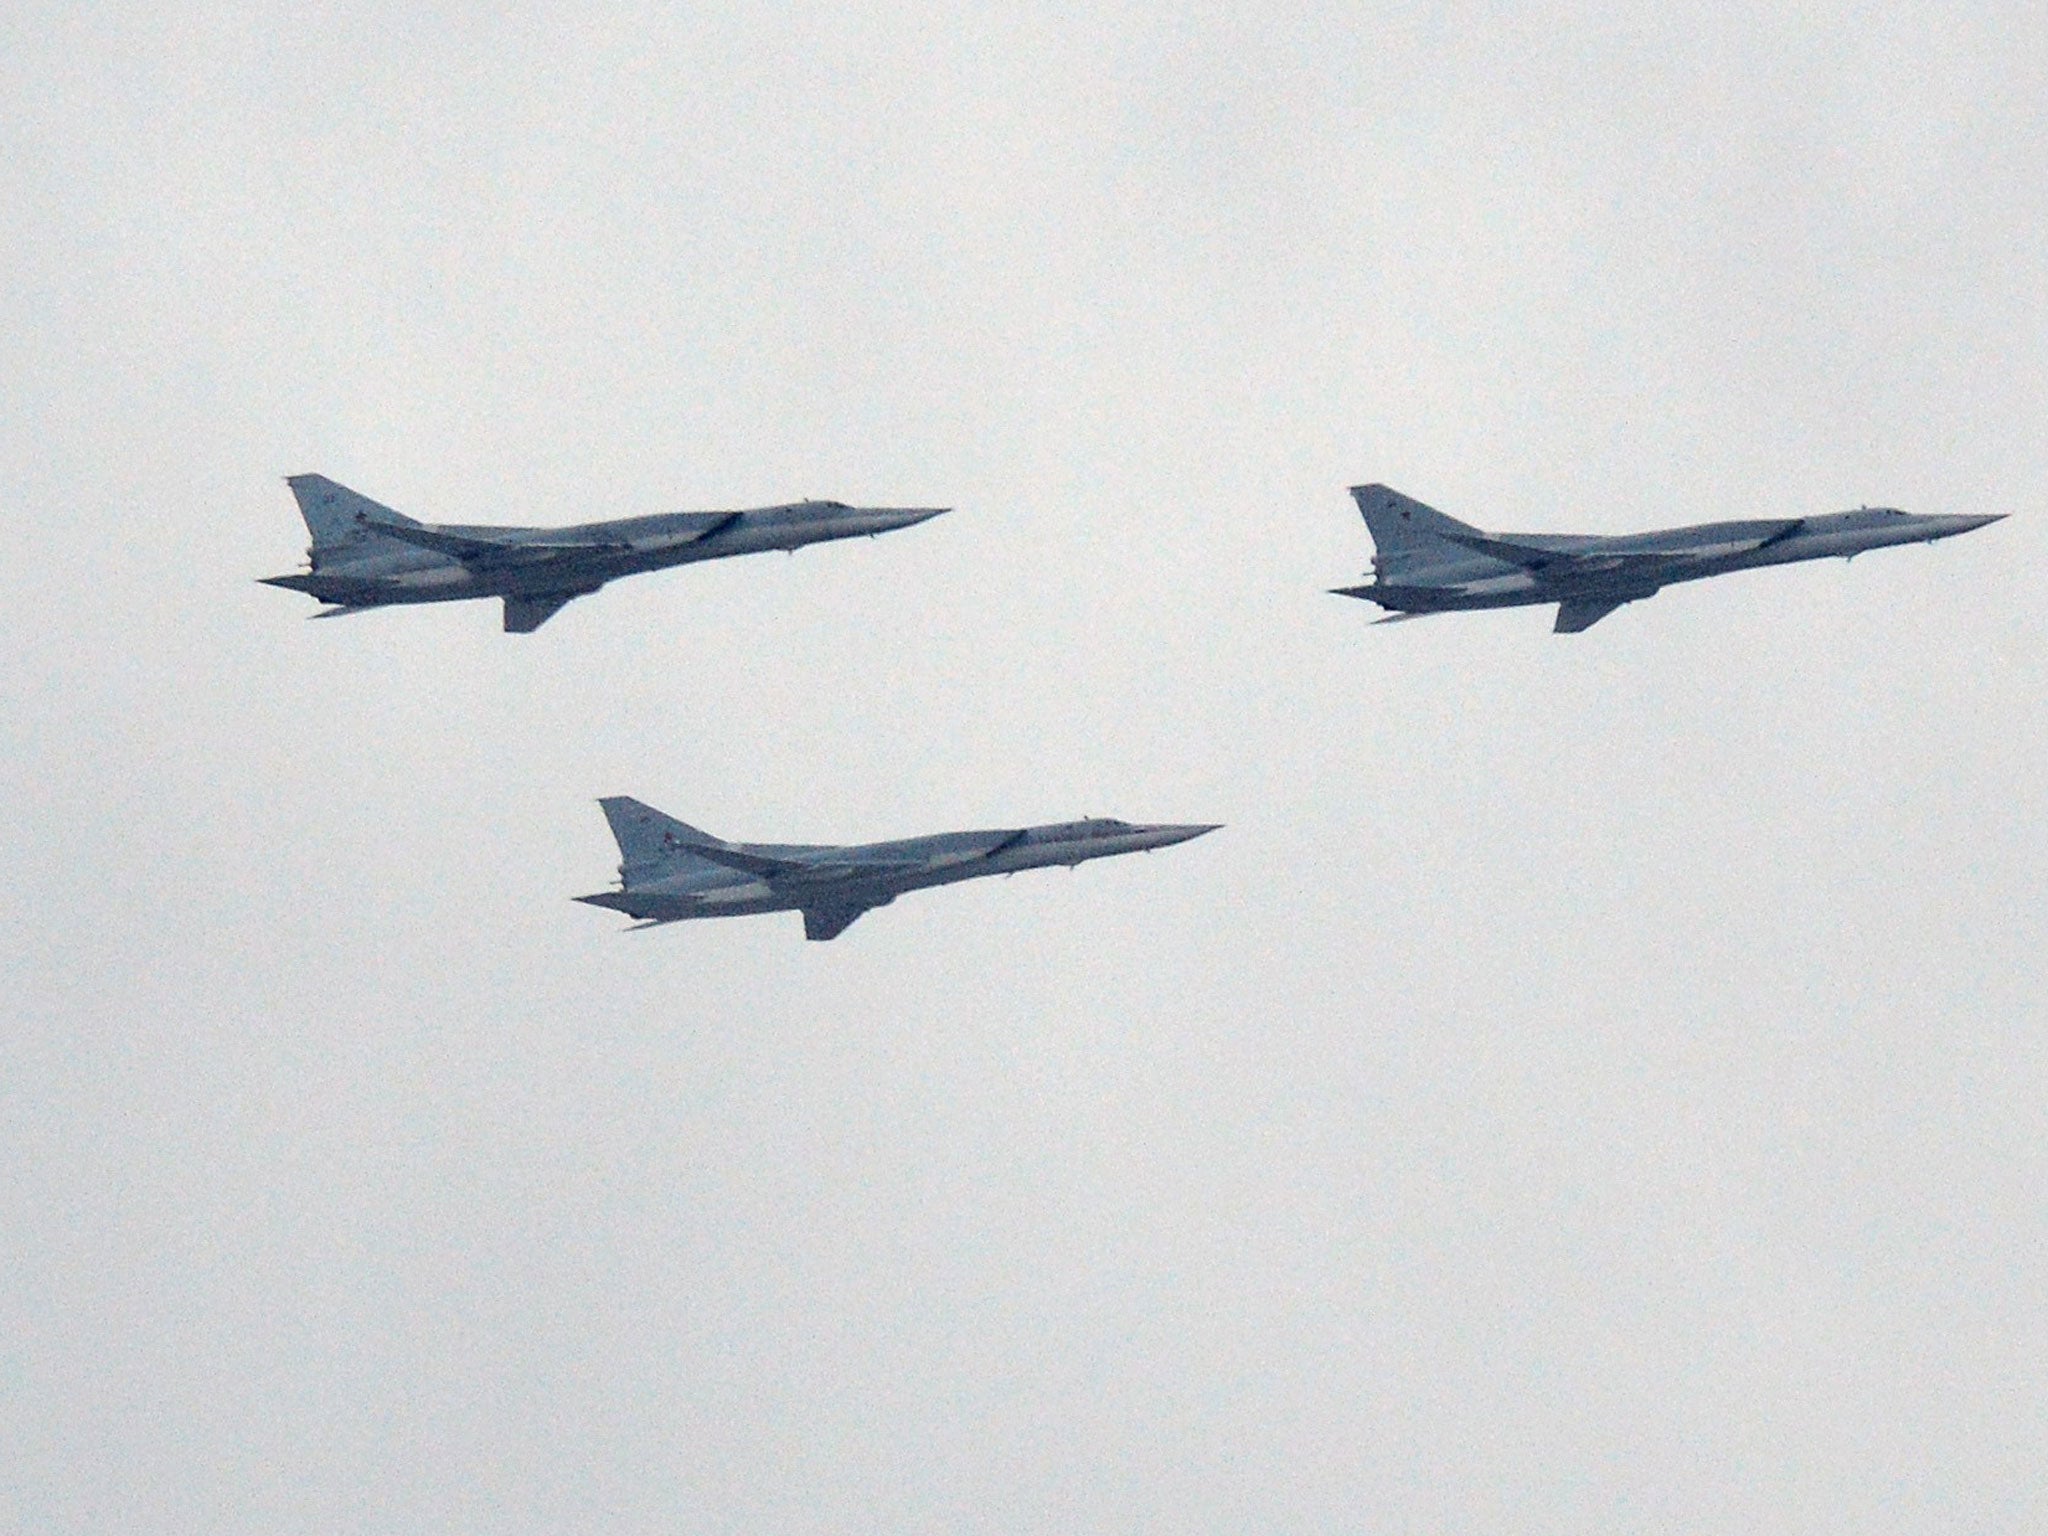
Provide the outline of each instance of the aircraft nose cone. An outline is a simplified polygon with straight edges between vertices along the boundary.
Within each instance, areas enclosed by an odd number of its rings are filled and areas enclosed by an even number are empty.
[[[1923,537],[1930,541],[1966,533],[2002,520],[2006,514],[1991,514],[1987,515],[1954,516],[1944,515],[1926,516],[1920,519]]]
[[[950,512],[952,508],[907,508],[896,510],[893,514],[898,526],[907,527],[927,521]]]
[[[1223,824],[1171,824],[1155,826],[1149,829],[1155,840],[1154,846],[1165,847],[1184,842],[1220,829]]]

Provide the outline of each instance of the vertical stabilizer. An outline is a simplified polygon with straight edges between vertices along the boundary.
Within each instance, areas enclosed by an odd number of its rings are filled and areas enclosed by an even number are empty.
[[[419,523],[320,474],[305,474],[286,477],[309,531],[314,568],[324,561],[379,549],[395,549],[405,547],[368,529],[366,521],[417,527]]]
[[[692,845],[725,846],[722,840],[667,815],[630,797],[614,796],[599,800],[621,852],[620,877],[629,886],[646,873],[673,866],[679,856],[687,856]]]
[[[1438,563],[1448,556],[1462,556],[1469,552],[1447,535],[1477,535],[1480,531],[1384,485],[1374,484],[1355,487],[1350,490],[1368,527],[1376,550],[1375,570],[1382,580],[1398,580],[1405,567]]]

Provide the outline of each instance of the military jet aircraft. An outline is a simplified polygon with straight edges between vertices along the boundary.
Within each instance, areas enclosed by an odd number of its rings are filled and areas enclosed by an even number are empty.
[[[905,892],[981,877],[1166,847],[1217,829],[1208,825],[1135,825],[1105,818],[1033,827],[943,833],[897,841],[853,846],[746,844],[721,840],[626,796],[599,800],[621,851],[621,889],[574,899],[641,919],[643,928],[687,919],[801,910],[807,940],[830,941],[871,908],[886,905]]]
[[[262,578],[267,584],[304,592],[331,606],[313,617],[328,617],[382,606],[494,597],[503,598],[505,632],[531,633],[571,599],[596,591],[613,578],[673,565],[891,531],[939,516],[945,508],[856,508],[829,501],[808,501],[748,511],[680,512],[558,528],[487,527],[421,524],[322,476],[308,474],[288,478],[311,537],[308,573]]]
[[[1331,590],[1394,610],[1382,623],[1440,611],[1558,603],[1554,632],[1582,632],[1623,604],[1652,596],[1665,585],[1761,566],[1858,553],[1887,545],[1934,541],[1996,522],[2001,516],[1919,516],[1892,509],[1869,509],[1793,519],[1732,521],[1617,536],[1490,534],[1462,523],[1381,484],[1351,489],[1376,546],[1372,583]]]

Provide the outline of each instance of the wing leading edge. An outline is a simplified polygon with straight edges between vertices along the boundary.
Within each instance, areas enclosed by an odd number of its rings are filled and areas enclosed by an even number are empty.
[[[388,523],[359,514],[357,522],[370,532],[450,556],[473,568],[497,569],[537,565],[592,556],[631,554],[637,548],[633,542],[621,539],[548,537],[494,538],[430,527]],[[746,515],[743,511],[718,515],[700,526],[660,537],[653,547],[677,547],[702,542],[738,524]]]
[[[1562,573],[1654,575],[1658,572],[1751,553],[1777,543],[1801,531],[1805,519],[1783,520],[1752,536],[1670,550],[1635,550],[1596,546],[1575,550],[1548,548],[1490,535],[1441,530],[1439,537],[1495,559],[1533,571]]]
[[[516,539],[494,539],[417,526],[401,526],[361,517],[362,525],[374,533],[447,555],[469,566],[495,568],[541,564],[573,557],[630,552],[631,544],[614,540]]]

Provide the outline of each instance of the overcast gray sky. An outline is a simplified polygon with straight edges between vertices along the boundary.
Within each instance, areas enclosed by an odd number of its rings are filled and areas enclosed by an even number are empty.
[[[27,1532],[2015,1531],[2048,1527],[2048,829],[2048,27],[2027,4],[1741,5],[777,6],[13,4],[0,13],[0,740],[0,1527]],[[298,566],[305,538],[281,476],[316,469],[423,519],[541,523],[818,496],[960,510],[890,538],[638,577],[513,638],[484,603],[306,624],[307,601],[251,581]],[[1859,506],[2016,516],[1963,540],[1680,587],[1566,640],[1537,608],[1373,629],[1374,609],[1330,596],[1371,554],[1344,487],[1369,479],[1494,529],[1587,532]],[[1173,852],[914,896],[815,946],[788,915],[635,933],[567,898],[606,886],[617,860],[594,797],[613,792],[739,839],[849,841],[1094,814],[1229,825]]]

